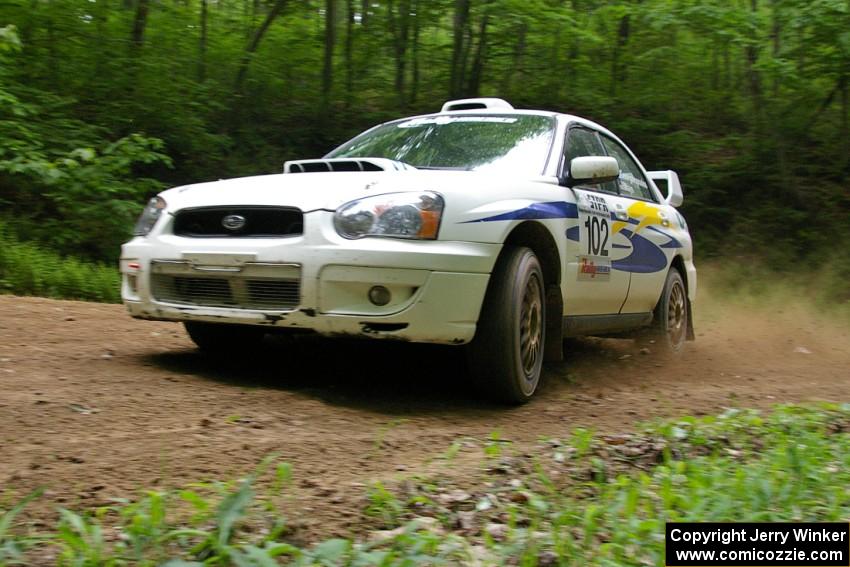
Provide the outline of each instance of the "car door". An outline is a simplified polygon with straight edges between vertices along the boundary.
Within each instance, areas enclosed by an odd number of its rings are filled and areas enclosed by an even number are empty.
[[[624,218],[618,218],[611,227],[618,243],[625,246],[625,254],[612,261],[612,271],[630,274],[630,284],[627,298],[620,313],[644,313],[652,311],[660,296],[675,249],[681,246],[671,233],[676,217],[675,212],[660,200],[637,161],[623,145],[601,132],[600,138],[607,155],[617,159],[621,172],[616,184],[622,208],[617,213],[627,212]]]
[[[625,246],[617,240],[613,230],[618,215],[627,218],[626,210],[628,203],[617,194],[618,188],[615,182],[610,183],[578,186],[572,188],[577,206],[577,219],[570,224],[566,232],[566,247],[565,270],[562,282],[564,302],[564,315],[569,316],[618,314],[626,299],[630,283],[631,272],[612,269],[615,262],[622,259]],[[586,156],[605,156],[606,152],[596,131],[583,126],[573,125],[568,130],[564,153],[563,168],[568,168],[572,158]]]

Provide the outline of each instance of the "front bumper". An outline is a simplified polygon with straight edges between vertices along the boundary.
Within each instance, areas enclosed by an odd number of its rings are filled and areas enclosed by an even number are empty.
[[[350,335],[447,344],[464,344],[472,339],[490,274],[501,247],[497,244],[433,241],[409,241],[385,238],[343,239],[333,230],[331,212],[317,211],[305,214],[304,235],[284,238],[185,238],[170,234],[169,220],[147,237],[134,239],[122,247],[122,297],[131,316],[143,319],[230,323],[310,330],[325,335]],[[216,291],[223,287],[234,290],[234,305],[190,304],[174,294],[163,293],[159,278],[178,277],[206,283],[217,280]],[[295,285],[291,305],[281,306],[238,300],[247,297],[248,283],[292,281]],[[392,297],[386,305],[374,305],[368,298],[369,289],[377,285],[388,288]]]

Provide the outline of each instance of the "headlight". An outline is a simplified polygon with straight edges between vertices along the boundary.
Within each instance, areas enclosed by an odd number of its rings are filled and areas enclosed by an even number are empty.
[[[133,234],[136,236],[145,236],[150,232],[157,222],[166,206],[166,202],[159,196],[153,198],[148,202],[140,216],[135,226]]]
[[[444,206],[443,198],[439,194],[429,191],[378,195],[350,202],[339,208],[334,215],[334,225],[337,232],[345,238],[355,239],[367,236],[380,236],[411,239],[436,239]]]

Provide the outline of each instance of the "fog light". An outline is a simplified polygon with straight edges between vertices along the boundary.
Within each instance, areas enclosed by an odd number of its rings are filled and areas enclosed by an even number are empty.
[[[127,281],[129,290],[135,295],[138,291],[138,280],[136,275],[127,275]]]
[[[383,306],[388,304],[391,300],[391,293],[385,286],[372,286],[368,293],[369,300],[376,306]]]

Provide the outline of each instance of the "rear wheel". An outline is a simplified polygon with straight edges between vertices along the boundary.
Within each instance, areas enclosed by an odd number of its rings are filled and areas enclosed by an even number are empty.
[[[654,313],[652,335],[656,342],[660,344],[666,352],[676,353],[680,352],[684,346],[687,336],[688,322],[687,293],[680,272],[673,267],[668,274],[662,294]]]
[[[545,340],[545,290],[541,266],[535,254],[528,247],[506,248],[500,257],[493,272],[477,327],[476,335],[469,349],[470,368],[477,384],[488,396],[507,403],[523,403],[529,400],[536,390],[540,380]]]
[[[236,352],[243,352],[259,347],[267,331],[261,327],[245,325],[224,324],[201,322],[190,322],[186,321],[184,326],[191,339],[203,351],[209,354],[224,355]]]

